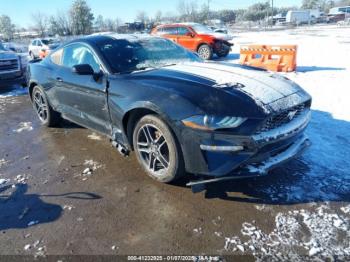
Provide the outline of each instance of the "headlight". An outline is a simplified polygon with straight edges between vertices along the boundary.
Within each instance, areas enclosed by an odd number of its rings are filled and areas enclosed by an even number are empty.
[[[198,115],[182,120],[182,121],[184,125],[195,129],[208,130],[226,129],[231,128],[235,128],[239,126],[245,121],[248,119],[246,118],[238,117],[226,116],[222,117],[203,115]]]

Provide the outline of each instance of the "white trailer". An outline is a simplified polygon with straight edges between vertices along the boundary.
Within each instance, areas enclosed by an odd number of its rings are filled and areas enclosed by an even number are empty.
[[[298,11],[293,10],[289,11],[288,10],[286,17],[286,22],[292,24],[300,25],[301,24],[307,24],[311,22],[310,10],[302,10]]]

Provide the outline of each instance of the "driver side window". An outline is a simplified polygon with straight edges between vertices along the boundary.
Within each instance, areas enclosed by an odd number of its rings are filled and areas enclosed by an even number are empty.
[[[66,67],[71,68],[76,65],[85,64],[89,64],[93,69],[96,73],[100,71],[100,66],[91,50],[87,47],[83,45],[79,44],[73,44],[64,48],[62,60],[62,65]]]

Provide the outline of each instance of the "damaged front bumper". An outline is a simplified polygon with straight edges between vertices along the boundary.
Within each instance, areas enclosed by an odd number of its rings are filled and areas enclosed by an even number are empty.
[[[302,154],[311,144],[311,143],[307,136],[303,135],[302,137],[297,140],[286,149],[272,156],[264,161],[260,163],[252,164],[247,165],[240,168],[235,175],[224,176],[216,178],[200,180],[198,181],[193,181],[186,184],[192,187],[205,184],[222,181],[253,177],[267,175],[269,171],[277,167]],[[198,191],[197,189],[193,191]]]
[[[304,131],[309,123],[311,115],[309,108],[292,121],[272,130],[248,136],[242,136],[219,133],[198,132],[188,129],[182,129],[181,135],[184,142],[182,145],[184,156],[186,171],[200,176],[202,180],[191,182],[187,185],[192,186],[198,184],[215,182],[224,180],[265,175],[272,169],[299,155],[311,144],[309,139],[304,135]]]

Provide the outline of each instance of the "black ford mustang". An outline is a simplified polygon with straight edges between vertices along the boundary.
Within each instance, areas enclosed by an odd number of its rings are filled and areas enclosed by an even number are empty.
[[[240,174],[249,175],[264,175],[271,169],[298,155],[309,145],[309,141],[303,133],[310,119],[311,97],[296,84],[284,77],[270,73],[236,65],[203,61],[195,55],[166,39],[147,36],[123,35],[96,35],[75,40],[62,46],[42,61],[30,63],[29,74],[30,96],[34,107],[42,123],[47,126],[54,126],[63,118],[92,129],[108,136],[124,156],[134,149],[140,163],[151,177],[162,182],[171,182],[186,172],[205,175],[209,178],[225,178]]]

